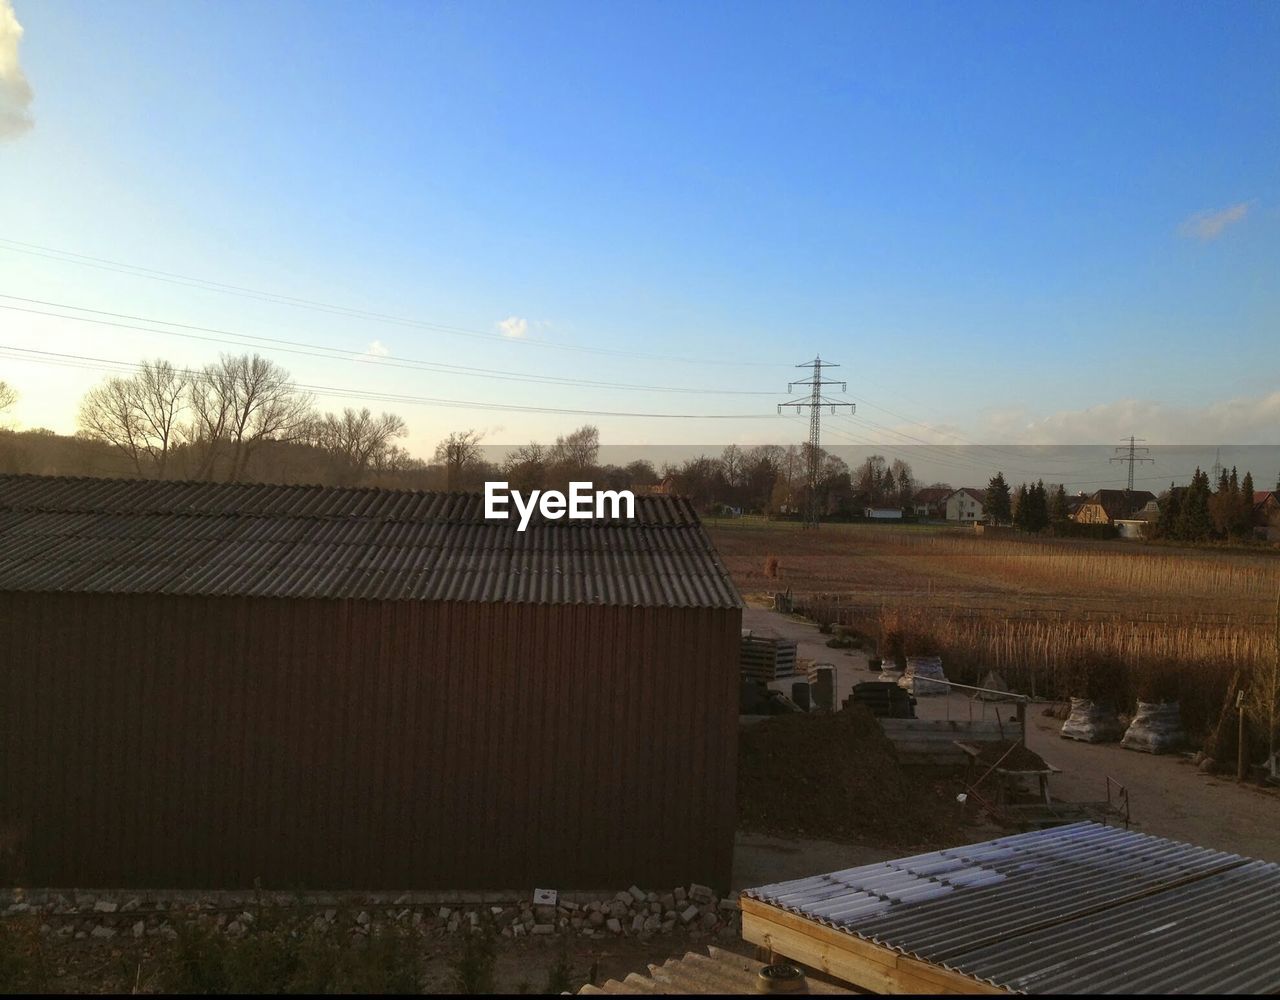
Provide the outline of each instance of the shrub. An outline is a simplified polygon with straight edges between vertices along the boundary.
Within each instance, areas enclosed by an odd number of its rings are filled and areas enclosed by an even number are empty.
[[[242,937],[230,937],[212,925],[196,921],[178,925],[175,943],[161,964],[157,978],[161,990],[174,993],[229,994],[330,993],[411,993],[422,991],[421,958],[416,940],[405,930],[391,928],[345,940],[340,933],[291,929],[282,921],[269,920],[260,926],[252,925]]]
[[[486,994],[494,992],[494,975],[495,958],[493,941],[488,930],[484,928],[464,934],[462,953],[451,963],[454,987],[460,994]]]
[[[417,941],[409,931],[395,927],[383,928],[362,940],[358,939],[341,953],[341,959],[332,992],[363,994],[373,993],[384,994],[421,993],[423,986],[421,962]]]
[[[50,972],[48,960],[40,931],[40,920],[33,916],[14,916],[0,919],[0,993],[31,993],[44,992],[48,987]]]
[[[562,936],[556,957],[548,971],[548,977],[543,993],[557,995],[576,992],[576,988],[582,984],[580,978],[575,976],[568,949],[567,939]]]

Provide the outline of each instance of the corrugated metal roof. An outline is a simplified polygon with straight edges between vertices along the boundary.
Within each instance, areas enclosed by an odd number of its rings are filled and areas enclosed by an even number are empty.
[[[1280,865],[1092,823],[1081,823],[748,890],[743,894],[922,960],[1017,992],[1270,992],[1280,989]]]
[[[31,591],[348,598],[687,607],[739,607],[742,600],[687,499],[637,496],[635,520],[545,520],[535,515],[524,533],[514,521],[485,521],[481,494],[247,484],[227,484],[0,475],[0,590]]]

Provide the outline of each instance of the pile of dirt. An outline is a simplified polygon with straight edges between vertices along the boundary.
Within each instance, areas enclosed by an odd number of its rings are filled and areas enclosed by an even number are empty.
[[[739,819],[743,828],[823,839],[860,841],[895,847],[933,844],[953,839],[961,823],[961,812],[951,783],[924,778],[900,767],[894,748],[873,715],[860,705],[835,714],[794,714],[778,716],[741,730],[738,778]]]
[[[980,766],[989,767],[995,766],[1004,770],[1017,771],[1033,771],[1044,770],[1048,767],[1042,757],[1022,744],[1009,741],[995,741],[978,744],[980,751],[977,761]]]

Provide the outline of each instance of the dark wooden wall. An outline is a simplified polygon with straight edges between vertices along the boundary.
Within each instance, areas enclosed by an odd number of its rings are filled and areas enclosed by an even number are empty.
[[[267,888],[582,888],[729,883],[734,831],[739,611],[562,606],[0,593],[0,844],[10,842],[5,881],[33,886],[196,888],[249,887],[259,878]]]

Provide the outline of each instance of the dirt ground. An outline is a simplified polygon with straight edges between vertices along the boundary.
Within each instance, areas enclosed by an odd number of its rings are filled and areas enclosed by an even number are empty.
[[[1152,834],[1280,863],[1280,790],[1264,788],[1202,773],[1184,755],[1152,755],[1123,749],[1117,744],[1086,744],[1059,737],[1060,720],[1044,717],[1042,704],[1028,708],[1028,746],[1063,772],[1050,780],[1051,795],[1065,801],[1099,801],[1105,799],[1107,775],[1129,790],[1133,828]],[[815,625],[759,607],[745,610],[743,628],[772,629],[798,641],[798,656],[835,665],[839,697],[845,697],[854,683],[871,678],[864,653],[831,649]],[[917,714],[923,718],[990,718],[995,710],[990,704],[972,702],[961,694],[918,699]],[[760,858],[743,858],[742,869],[752,872]],[[779,690],[789,691],[789,679],[774,684]]]

